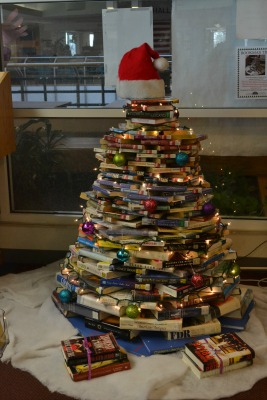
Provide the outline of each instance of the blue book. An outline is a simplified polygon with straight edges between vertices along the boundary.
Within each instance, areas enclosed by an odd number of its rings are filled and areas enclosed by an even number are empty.
[[[165,354],[180,351],[184,349],[185,344],[194,341],[196,338],[193,337],[189,338],[176,339],[168,340],[164,337],[164,333],[160,332],[140,332],[140,336],[149,354],[149,355],[158,354]],[[203,336],[198,336],[198,338],[205,338],[209,335],[201,335]]]
[[[235,331],[241,331],[245,329],[247,324],[250,317],[250,314],[255,304],[254,300],[252,300],[246,311],[241,319],[239,318],[235,318],[223,316],[219,318],[218,318],[221,324],[222,328],[223,331],[223,329],[227,329],[229,328],[234,330]]]

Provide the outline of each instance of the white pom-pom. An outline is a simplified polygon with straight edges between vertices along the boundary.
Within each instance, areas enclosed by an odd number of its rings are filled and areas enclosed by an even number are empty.
[[[159,71],[165,71],[167,68],[168,70],[169,64],[166,58],[162,57],[160,57],[156,59],[153,62],[154,68]]]

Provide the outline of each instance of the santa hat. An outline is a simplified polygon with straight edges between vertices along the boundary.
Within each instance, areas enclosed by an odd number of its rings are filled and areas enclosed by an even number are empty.
[[[118,71],[117,87],[116,89],[118,97],[131,99],[161,98],[165,96],[165,83],[157,71],[163,71],[167,69],[169,65],[167,60],[161,56],[146,43],[125,53],[121,60]]]

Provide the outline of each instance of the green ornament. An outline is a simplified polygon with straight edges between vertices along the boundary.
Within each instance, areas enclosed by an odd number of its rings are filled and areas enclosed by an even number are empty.
[[[130,318],[134,319],[138,317],[140,313],[139,310],[138,306],[135,304],[131,304],[127,306],[126,311],[126,315]]]
[[[113,158],[113,162],[116,166],[121,167],[125,165],[127,161],[125,155],[122,153],[117,152],[114,156]]]
[[[235,276],[233,277],[240,275],[240,267],[235,261],[229,271],[229,275],[231,276]]]

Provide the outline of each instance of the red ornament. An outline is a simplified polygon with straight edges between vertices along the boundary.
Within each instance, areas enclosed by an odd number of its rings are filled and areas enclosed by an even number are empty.
[[[203,286],[204,282],[204,279],[202,275],[197,273],[193,275],[191,279],[191,283],[197,288]]]
[[[143,202],[146,212],[147,210],[150,213],[156,212],[155,211],[157,207],[157,203],[156,201],[152,199],[148,199]]]

